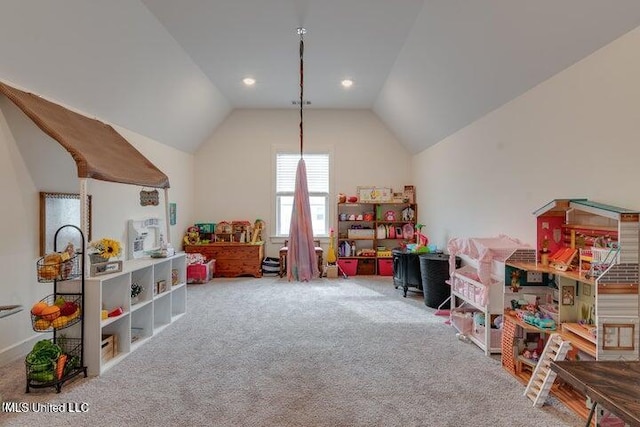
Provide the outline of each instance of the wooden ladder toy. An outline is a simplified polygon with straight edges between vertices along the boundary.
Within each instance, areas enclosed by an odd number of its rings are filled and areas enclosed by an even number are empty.
[[[570,342],[562,340],[560,334],[551,334],[535,368],[528,384],[525,390],[524,395],[530,398],[533,402],[533,407],[541,407],[545,402],[557,374],[550,369],[551,362],[564,360],[567,352],[571,347]]]

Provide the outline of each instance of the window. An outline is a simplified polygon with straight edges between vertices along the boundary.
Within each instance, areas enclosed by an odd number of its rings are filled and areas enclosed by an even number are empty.
[[[306,165],[309,196],[314,236],[327,236],[329,225],[329,153],[314,153],[303,155]],[[290,225],[295,187],[295,177],[300,155],[289,153],[276,153],[276,235],[281,236],[288,236]]]

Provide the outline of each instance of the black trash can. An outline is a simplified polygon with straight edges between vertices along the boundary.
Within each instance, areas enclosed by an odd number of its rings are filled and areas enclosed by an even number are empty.
[[[450,297],[451,289],[446,282],[449,278],[449,255],[441,253],[426,253],[419,256],[421,278],[425,305],[432,308],[437,308],[442,304]],[[461,259],[456,256],[456,268],[460,268]]]

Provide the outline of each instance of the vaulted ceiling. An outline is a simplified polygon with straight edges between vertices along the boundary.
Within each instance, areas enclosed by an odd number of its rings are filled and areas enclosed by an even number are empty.
[[[298,42],[297,27],[305,27],[305,100],[312,102],[307,108],[372,109],[410,152],[417,153],[483,116],[640,25],[640,2],[636,0],[182,0],[2,0],[0,18],[0,80],[78,109],[188,152],[194,152],[234,108],[299,108],[291,103],[299,98]],[[346,90],[339,83],[349,77],[355,84]],[[257,80],[250,88],[241,83],[245,76]]]

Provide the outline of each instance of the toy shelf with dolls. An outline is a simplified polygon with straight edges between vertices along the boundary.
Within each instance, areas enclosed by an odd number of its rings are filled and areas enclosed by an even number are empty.
[[[486,355],[502,352],[502,329],[504,306],[504,290],[505,260],[518,251],[523,251],[533,258],[535,251],[518,241],[505,236],[484,238],[452,238],[448,244],[448,251],[451,257],[459,256],[464,265],[458,269],[453,268],[449,282],[451,286],[451,323],[456,328],[461,339],[471,341],[483,350]]]
[[[533,261],[511,257],[506,260],[506,277],[512,274],[520,276],[520,286],[505,283],[505,316],[502,345],[502,366],[526,385],[532,373],[521,362],[529,356],[534,363],[533,353],[548,337],[551,331],[559,332],[563,340],[569,342],[572,348],[565,357],[570,360],[639,360],[639,335],[638,248],[640,241],[639,212],[582,199],[557,199],[534,212],[537,218],[537,250]],[[586,419],[588,412],[585,405],[585,396],[567,386],[559,387],[554,385],[550,392],[567,406]],[[534,280],[538,286],[529,288]],[[597,417],[602,417],[601,411],[596,411]]]
[[[416,230],[417,204],[400,201],[387,201],[365,202],[353,197],[351,202],[338,200],[337,209],[337,262],[346,275],[376,275],[393,276],[392,249],[408,244],[416,243]]]

